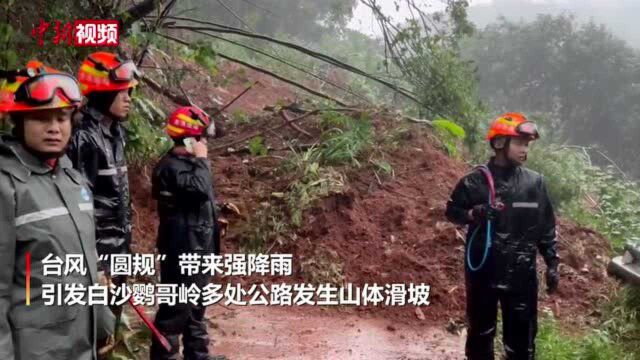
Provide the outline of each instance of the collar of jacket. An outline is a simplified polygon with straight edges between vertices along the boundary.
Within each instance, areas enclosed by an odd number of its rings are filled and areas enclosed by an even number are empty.
[[[500,166],[495,163],[495,157],[491,157],[487,165],[490,171],[495,178],[505,179],[511,177],[515,172],[518,166],[514,166],[510,165],[505,167],[504,166]]]
[[[13,154],[24,167],[24,169],[27,173],[22,175],[28,176],[31,172],[42,175],[54,171],[42,161],[25,149],[15,138],[8,136],[2,138],[1,148]],[[72,163],[65,154],[58,159],[57,167],[63,169],[67,169],[72,167]]]
[[[113,119],[113,124],[112,129],[107,129],[103,124],[103,118],[107,116],[93,107],[87,107],[85,111],[91,121],[95,126],[99,128],[103,135],[109,138],[119,137],[121,132],[120,131],[120,127],[117,120]]]
[[[175,153],[172,148],[169,152],[169,155],[174,158],[178,159],[192,163],[198,159],[194,155],[187,153],[188,154],[183,154]]]

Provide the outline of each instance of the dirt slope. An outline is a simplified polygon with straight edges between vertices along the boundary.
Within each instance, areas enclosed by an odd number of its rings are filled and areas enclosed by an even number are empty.
[[[216,349],[235,358],[419,358],[462,359],[460,337],[442,333],[443,329],[461,330],[464,317],[463,230],[446,221],[443,214],[446,200],[457,179],[469,169],[468,165],[450,158],[442,151],[428,129],[413,124],[399,150],[388,153],[386,160],[393,166],[395,177],[379,180],[368,167],[355,171],[346,169],[347,185],[342,193],[320,201],[305,213],[304,226],[296,231],[297,241],[273,247],[272,252],[293,253],[296,273],[293,279],[271,279],[301,282],[306,278],[299,264],[323,251],[332,254],[335,262],[341,264],[345,282],[362,283],[426,283],[431,285],[431,305],[422,309],[425,319],[419,320],[413,307],[386,308],[298,309],[274,309],[256,308],[228,309],[217,306],[210,308],[212,344]],[[616,283],[606,276],[605,267],[610,251],[606,239],[594,232],[560,219],[561,289],[554,298],[540,292],[541,308],[551,310],[566,327],[579,328],[596,320],[598,304],[615,292]],[[230,235],[224,240],[223,249],[227,253],[237,251],[248,217],[270,199],[270,193],[287,191],[288,178],[274,171],[288,152],[276,150],[266,157],[255,158],[243,151],[231,153],[221,150],[210,154],[218,200],[232,202],[240,208],[243,217],[230,217]],[[228,135],[210,145],[215,146],[266,127],[281,123],[282,119],[263,112],[263,108],[283,100],[288,104],[297,94],[283,84],[272,81],[250,71],[237,73],[236,67],[226,65],[230,70],[204,85],[191,78],[195,87],[189,93],[204,102],[212,96],[227,101],[256,79],[263,82],[233,107],[256,117],[252,123],[237,127],[227,126]],[[157,223],[154,203],[150,195],[150,173],[152,165],[130,172],[134,214],[134,251],[153,253]],[[289,127],[282,132],[265,134],[266,143],[277,149],[283,148],[283,140],[301,136]],[[378,131],[397,125],[396,121],[380,115],[372,119]],[[302,126],[312,133],[318,132],[312,119]],[[222,281],[261,282],[262,278],[228,279]],[[300,324],[299,331],[286,330],[290,323]],[[436,339],[426,344],[419,342],[425,336]],[[353,329],[367,329],[365,337]],[[224,78],[227,83],[224,90],[219,84]],[[378,348],[380,357],[369,355]],[[540,272],[545,266],[539,261]]]

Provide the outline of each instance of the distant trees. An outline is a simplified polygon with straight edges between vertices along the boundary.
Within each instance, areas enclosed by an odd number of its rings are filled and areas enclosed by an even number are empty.
[[[285,34],[309,41],[318,41],[327,30],[344,28],[351,18],[358,0],[181,0],[178,5],[181,10],[195,9],[199,10],[190,14],[198,14],[198,18],[214,20],[238,27],[249,27],[259,33],[268,35]]]
[[[640,153],[640,143],[637,139],[640,133],[640,56],[623,41],[616,38],[603,26],[592,22],[579,26],[571,16],[558,16],[540,15],[535,21],[528,23],[515,23],[504,18],[480,31],[463,45],[464,53],[475,62],[480,79],[480,96],[497,111],[510,110],[542,114],[548,121],[548,130],[554,130],[561,140],[584,146],[598,146],[624,165],[625,169],[640,176],[640,164],[636,160]]]

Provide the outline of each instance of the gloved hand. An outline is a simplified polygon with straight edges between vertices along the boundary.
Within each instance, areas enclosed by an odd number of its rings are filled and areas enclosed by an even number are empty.
[[[481,204],[473,207],[471,211],[471,215],[474,221],[480,222],[478,221],[495,220],[498,216],[500,211],[499,209],[488,204]]]
[[[559,274],[557,266],[550,266],[552,267],[547,267],[546,276],[547,293],[552,294],[556,292],[558,288],[559,284]]]

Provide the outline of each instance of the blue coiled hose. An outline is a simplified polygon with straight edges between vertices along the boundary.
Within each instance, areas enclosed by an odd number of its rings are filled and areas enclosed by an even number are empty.
[[[476,227],[476,228],[469,239],[466,257],[467,267],[473,272],[475,272],[482,268],[485,264],[489,254],[489,251],[492,245],[492,223],[488,218],[486,226],[486,236],[483,256],[481,261],[478,266],[473,266],[471,260],[471,251],[473,242],[481,226]],[[489,206],[493,206],[494,198],[493,179],[491,178],[491,174],[486,166],[481,166],[476,169],[480,169],[486,177],[488,184],[490,188],[488,202]]]

